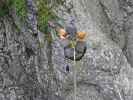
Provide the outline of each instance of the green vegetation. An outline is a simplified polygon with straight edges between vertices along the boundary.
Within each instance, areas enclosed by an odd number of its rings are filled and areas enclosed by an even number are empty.
[[[9,13],[8,10],[9,9],[4,8],[7,6],[4,6],[0,8],[0,17],[4,16]]]
[[[0,17],[7,15],[9,12],[9,6],[11,5],[11,1],[9,0],[0,0]]]
[[[21,19],[23,22],[25,20],[27,12],[26,9],[26,0],[12,0],[12,8],[13,6],[16,10],[16,13]]]
[[[41,31],[45,32],[45,31],[47,24],[48,20],[56,18],[55,17],[55,15],[48,6],[46,1],[48,0],[39,0],[37,1],[38,13],[38,26]]]
[[[24,20],[26,16],[26,1],[24,0],[1,0],[0,3],[0,17],[4,16],[8,14],[9,14],[9,9],[13,8],[12,7],[16,9],[16,13],[19,17],[20,16],[21,19]]]
[[[37,17],[38,23],[38,28],[41,30],[39,31],[46,32],[47,26],[48,19],[49,20],[54,20],[56,17],[57,19],[57,17],[52,10],[53,9],[59,6],[59,5],[63,5],[64,1],[65,0],[36,0],[37,7],[38,9],[38,13],[37,11],[38,15]],[[16,11],[17,16],[19,16],[23,22],[24,21],[26,20],[27,12],[26,4],[26,0],[1,0],[0,3],[0,17],[3,16],[7,15],[9,13],[9,9],[12,8],[14,8]]]
[[[63,5],[64,1],[62,0],[37,0],[38,14],[38,25],[39,29],[43,32],[46,32],[47,26],[47,24],[48,20],[52,20],[56,18],[57,17],[52,10],[53,9],[59,6],[59,5]]]

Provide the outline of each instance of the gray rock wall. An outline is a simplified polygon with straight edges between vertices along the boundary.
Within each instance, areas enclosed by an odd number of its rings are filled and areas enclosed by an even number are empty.
[[[132,78],[128,78],[132,76],[132,50],[130,45],[129,47],[129,42],[132,42],[131,37],[131,30],[129,33],[129,29],[128,27],[132,28],[132,24],[127,21],[128,17],[127,15],[126,17],[127,11],[124,11],[122,7],[123,7],[124,1],[110,0],[81,0],[68,0],[70,1],[66,1],[66,8],[62,6],[63,12],[59,9],[56,11],[59,16],[63,16],[63,18],[67,20],[70,16],[75,16],[75,21],[76,19],[78,31],[84,31],[88,33],[87,41],[88,43],[88,51],[82,62],[81,66],[80,64],[80,69],[77,65],[78,72],[79,71],[77,76],[78,92],[78,99],[81,100],[129,100],[133,98],[132,95]],[[67,100],[72,100],[73,91],[65,97],[69,99]],[[64,9],[71,8],[69,7],[73,4],[71,11],[72,12],[66,12],[68,11]],[[72,88],[71,91],[73,90]]]
[[[86,39],[88,48],[87,52],[81,61],[77,62],[76,66],[77,74],[77,99],[80,100],[133,100],[133,79],[132,58],[132,1],[116,0],[67,0],[64,5],[55,10],[58,16],[63,18],[67,21],[70,16],[75,16],[76,24],[78,31],[84,31],[88,33]],[[58,46],[55,41],[51,43],[45,40],[47,39],[42,40],[44,36],[39,31],[39,38],[31,31],[38,31],[36,26],[37,22],[35,22],[34,30],[30,29],[23,31],[18,30],[16,26],[17,23],[13,22],[14,18],[8,17],[10,16],[6,16],[0,19],[0,100],[73,100],[73,74],[74,70],[73,66],[73,62],[67,59],[62,58],[60,53],[62,50],[59,44]],[[66,64],[68,64],[70,68],[69,72],[66,71]],[[40,40],[44,43],[40,48]],[[31,25],[33,24],[29,22]]]

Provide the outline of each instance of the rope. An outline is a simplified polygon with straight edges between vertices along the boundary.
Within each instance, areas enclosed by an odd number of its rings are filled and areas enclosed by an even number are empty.
[[[76,100],[77,100],[76,96],[77,92],[77,85],[76,76],[77,72],[76,67],[76,63],[75,50],[75,45],[74,48],[74,67],[73,65],[74,73],[74,95],[73,99]]]

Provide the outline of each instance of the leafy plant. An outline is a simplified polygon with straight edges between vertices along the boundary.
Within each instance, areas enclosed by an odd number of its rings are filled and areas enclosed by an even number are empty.
[[[26,0],[11,0],[12,2],[12,8],[13,6],[16,10],[16,13],[21,19],[22,20],[24,21],[26,17],[27,12],[26,7]]]
[[[62,0],[37,0],[38,14],[38,25],[39,29],[43,32],[46,32],[47,24],[48,20],[55,20],[53,19],[57,18],[56,14],[51,10],[59,6],[60,5],[61,5],[65,2]]]
[[[36,13],[38,13],[37,17],[38,23],[38,28],[41,30],[39,31],[46,32],[47,28],[47,24],[48,20],[53,20],[58,17],[56,15],[52,10],[53,9],[59,6],[59,5],[63,5],[64,1],[65,0],[36,0],[36,5],[37,3],[38,12]],[[14,8],[16,11],[17,16],[19,16],[23,22],[24,21],[26,20],[27,13],[26,0],[1,0],[0,3],[0,16],[4,16],[9,13],[9,9],[12,8]]]
[[[0,17],[5,16],[7,13],[8,15],[8,10],[9,9],[5,8],[5,6],[1,8],[0,9]]]
[[[7,15],[9,12],[9,7],[10,7],[12,3],[11,0],[0,0],[0,17]]]
[[[51,8],[50,10],[47,4],[46,0],[39,0],[37,1],[38,13],[38,26],[40,30],[44,32],[46,28],[46,23],[47,25],[48,20],[53,19],[55,15],[54,14],[51,10]]]
[[[24,20],[26,16],[26,0],[1,0],[0,3],[0,15],[1,17],[6,15],[9,14],[9,9],[12,8],[12,7],[16,9],[16,13],[19,17],[20,16],[21,19]]]

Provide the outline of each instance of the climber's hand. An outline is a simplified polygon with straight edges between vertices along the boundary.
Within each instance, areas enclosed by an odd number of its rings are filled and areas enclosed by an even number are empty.
[[[55,24],[51,21],[48,21],[48,25],[53,28],[55,28]]]

